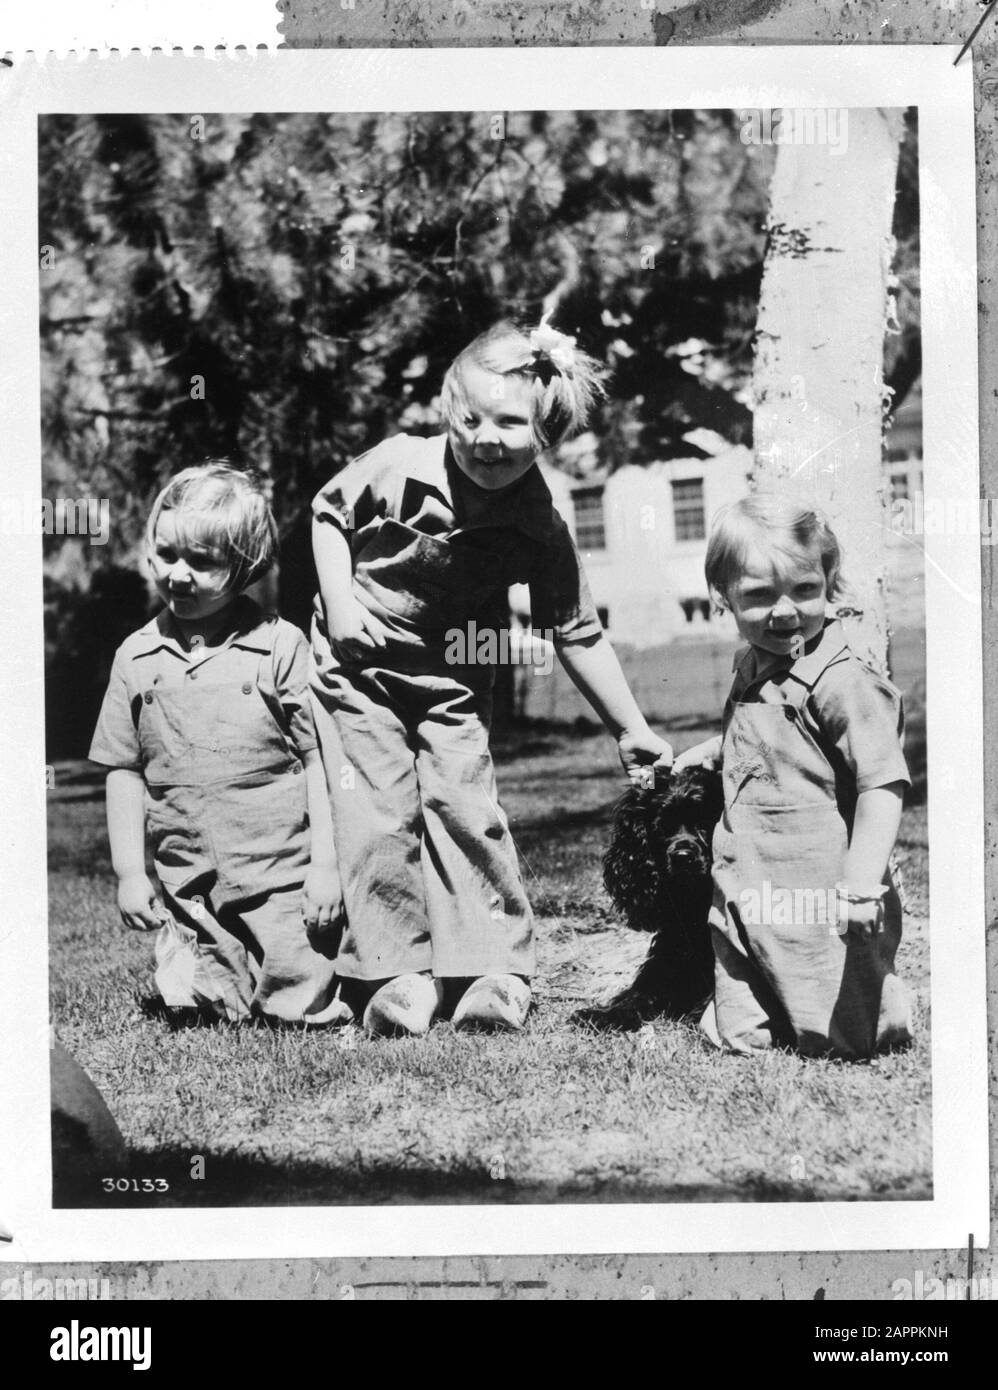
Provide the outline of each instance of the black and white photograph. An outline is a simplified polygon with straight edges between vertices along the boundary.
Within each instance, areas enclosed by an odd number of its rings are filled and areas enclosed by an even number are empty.
[[[459,1249],[476,1225],[496,1248],[540,1248],[568,1224],[596,1248],[804,1248],[906,1245],[942,1211],[986,1212],[984,1036],[981,878],[979,552],[995,519],[977,491],[973,236],[951,234],[974,190],[969,91],[949,92],[939,64],[810,65],[789,101],[760,73],[662,82],[653,57],[616,53],[598,90],[578,53],[550,78],[534,53],[517,55],[516,81],[479,53],[461,77],[443,53],[432,101],[409,102],[412,57],[298,56],[300,85],[262,57],[230,74],[157,75],[144,101],[126,63],[83,102],[43,100],[34,119],[38,270],[32,401],[41,488],[27,458],[2,506],[5,546],[35,547],[45,672],[13,726],[44,751],[44,881],[21,886],[42,911],[30,969],[47,973],[50,1017],[26,1029],[26,1076],[44,1051],[51,1078],[46,1228],[133,1250],[295,1253],[313,1225],[352,1241],[368,1208],[383,1235],[411,1218],[426,1249]],[[974,1108],[957,1134],[951,1081],[959,1075]],[[338,99],[321,106],[323,64],[341,63]],[[261,1209],[237,1237],[234,1209]]]

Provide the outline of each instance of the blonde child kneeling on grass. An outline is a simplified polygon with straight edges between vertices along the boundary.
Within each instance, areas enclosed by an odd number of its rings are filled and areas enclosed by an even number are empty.
[[[779,495],[755,494],[724,509],[713,522],[705,569],[712,600],[731,613],[749,651],[741,654],[724,714],[723,736],[682,753],[675,766],[722,763],[725,809],[714,835],[714,905],[711,913],[716,993],[702,1026],[713,1041],[739,1053],[788,1044],[804,1052],[858,1058],[910,1042],[909,1000],[893,966],[901,935],[901,904],[888,866],[900,824],[904,788],[911,783],[901,746],[903,716],[900,692],[850,652],[840,622],[826,618],[826,602],[835,596],[840,566],[839,543],[822,515]]]
[[[446,374],[441,399],[448,432],[429,439],[396,434],[348,465],[315,498],[313,536],[320,589],[313,628],[315,713],[332,799],[347,918],[337,969],[346,999],[371,1033],[422,1034],[442,1007],[457,1027],[519,1030],[528,1012],[535,961],[533,922],[509,829],[499,805],[488,740],[494,665],[452,661],[455,633],[495,634],[509,626],[508,589],[514,583],[529,584],[533,630],[550,635],[568,673],[612,733],[629,776],[672,755],[669,746],[652,733],[636,706],[595,610],[574,544],[535,462],[539,452],[580,430],[599,388],[596,366],[569,338],[543,325],[529,336],[502,322],[463,350]]]
[[[200,1009],[234,1020],[257,1015],[273,1021],[331,1023],[344,1007],[334,1000],[334,955],[342,908],[325,777],[317,747],[308,692],[308,645],[298,628],[264,612],[242,592],[270,569],[276,553],[277,532],[268,503],[251,478],[222,462],[186,469],[171,480],[155,501],[146,532],[150,566],[163,611],[118,648],[89,757],[107,768],[107,810],[112,862],[118,881],[118,905],[125,924],[144,931],[159,928],[156,981],[164,1001],[172,1010]],[[145,834],[147,824],[162,899],[145,872]]]

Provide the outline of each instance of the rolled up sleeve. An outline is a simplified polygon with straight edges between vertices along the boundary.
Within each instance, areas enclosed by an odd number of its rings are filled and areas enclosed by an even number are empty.
[[[300,757],[314,750],[318,745],[309,696],[309,648],[305,637],[290,624],[284,624],[275,640],[273,672],[276,696],[281,708],[287,734]]]
[[[528,582],[530,595],[532,627],[538,635],[551,638],[556,645],[585,641],[601,634],[603,630],[578,551],[566,526],[562,523],[555,533],[554,539],[539,556],[537,565]]]
[[[130,689],[127,673],[129,668],[128,660],[119,649],[115,656],[97,724],[88,754],[89,759],[110,769],[124,769],[142,772],[141,752],[134,710],[135,692]]]
[[[317,520],[335,525],[347,533],[355,532],[377,518],[389,515],[399,486],[396,449],[392,447],[393,440],[386,440],[350,462],[321,489],[312,502],[313,517]]]
[[[903,751],[904,714],[902,696],[896,688],[856,661],[845,661],[826,668],[812,693],[812,706],[823,730],[840,752],[856,780],[857,792],[862,792],[900,782],[910,786],[911,780]]]

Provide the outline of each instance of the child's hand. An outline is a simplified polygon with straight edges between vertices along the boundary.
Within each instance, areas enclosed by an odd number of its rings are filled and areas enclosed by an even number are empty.
[[[338,659],[358,660],[385,646],[386,629],[383,624],[350,594],[332,611],[327,612],[327,625],[331,646]]]
[[[713,771],[720,767],[722,739],[719,735],[683,751],[676,759],[672,770],[677,773],[691,767],[703,767]]]
[[[840,934],[845,935],[848,931],[870,940],[884,929],[884,896],[886,889],[880,886],[868,893],[854,891],[851,887],[840,883],[838,887]]]
[[[143,873],[119,879],[117,899],[122,919],[126,926],[134,930],[145,931],[157,930],[161,926],[165,911],[149,878]]]
[[[647,726],[636,730],[625,730],[618,736],[618,750],[622,765],[632,783],[639,786],[648,786],[654,783],[654,766],[670,768],[673,761],[673,751],[670,744],[653,733]]]
[[[315,946],[326,943],[342,930],[345,918],[340,877],[336,866],[312,863],[306,873],[303,889],[303,915],[309,940]]]

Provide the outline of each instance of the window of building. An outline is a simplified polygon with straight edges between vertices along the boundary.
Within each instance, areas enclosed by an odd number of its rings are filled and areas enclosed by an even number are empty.
[[[679,602],[687,623],[692,623],[695,617],[707,622],[711,621],[711,609],[709,600],[701,599],[686,599]]]
[[[672,495],[675,536],[676,541],[692,541],[705,539],[706,533],[703,479],[672,481]]]
[[[584,488],[573,491],[572,498],[574,509],[577,547],[583,551],[606,550],[606,541],[604,507],[604,490],[602,486]]]
[[[909,478],[906,470],[891,470],[891,501],[905,500],[909,498]]]

